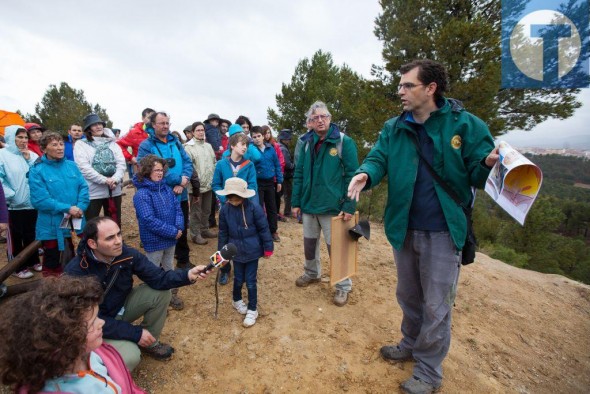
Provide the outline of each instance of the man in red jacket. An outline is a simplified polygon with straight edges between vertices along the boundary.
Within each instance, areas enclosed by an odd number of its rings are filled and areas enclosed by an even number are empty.
[[[145,130],[145,126],[149,121],[149,116],[155,112],[152,108],[145,108],[142,112],[142,121],[135,124],[124,137],[118,140],[117,143],[121,148],[127,163],[130,178],[133,176],[134,168],[137,164],[137,159],[138,148],[141,142],[149,136]],[[132,154],[127,150],[130,146],[132,149]]]

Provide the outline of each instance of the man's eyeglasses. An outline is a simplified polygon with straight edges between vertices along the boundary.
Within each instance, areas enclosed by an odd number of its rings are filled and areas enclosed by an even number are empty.
[[[160,126],[164,126],[164,125],[168,126],[172,123],[168,122],[156,122],[155,124]]]
[[[422,86],[425,84],[416,84],[408,82],[406,83],[402,83],[398,85],[398,91],[402,89],[402,88],[405,90],[410,90],[418,86]]]
[[[331,117],[329,116],[331,115],[324,114],[320,115],[313,116],[309,119],[313,122],[316,122],[320,120],[325,120]]]

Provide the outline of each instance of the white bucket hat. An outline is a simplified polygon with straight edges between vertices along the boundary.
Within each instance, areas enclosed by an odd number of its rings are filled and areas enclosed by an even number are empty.
[[[237,177],[233,177],[226,180],[223,190],[216,191],[217,195],[225,196],[233,194],[237,195],[243,198],[248,198],[253,197],[256,193],[255,191],[247,188],[248,185],[246,181]]]

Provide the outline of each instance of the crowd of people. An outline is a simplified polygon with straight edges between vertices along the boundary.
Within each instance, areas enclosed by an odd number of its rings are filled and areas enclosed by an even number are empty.
[[[398,277],[396,296],[403,312],[400,343],[381,347],[381,357],[392,362],[415,360],[413,375],[400,386],[407,393],[427,393],[436,391],[442,383],[442,364],[450,345],[451,309],[456,292],[468,222],[461,207],[435,182],[430,171],[437,171],[469,205],[472,187],[482,187],[498,156],[486,124],[465,110],[459,101],[444,97],[448,79],[445,67],[429,60],[418,60],[403,66],[398,91],[404,109],[401,115],[388,120],[365,161],[359,166],[356,142],[334,123],[327,104],[315,101],[305,114],[306,132],[293,143],[291,130],[280,130],[275,138],[271,127],[253,125],[247,116],[239,116],[233,124],[215,113],[182,129],[185,137],[170,129],[170,116],[165,112],[144,108],[141,121],[124,133],[109,129],[96,113],[69,127],[66,138],[35,123],[6,127],[4,147],[0,151],[0,232],[7,235],[9,260],[35,240],[41,241],[42,249],[24,260],[14,275],[25,280],[39,270],[47,280],[42,286],[4,306],[9,318],[0,320],[0,333],[5,338],[30,338],[36,351],[19,352],[11,339],[0,344],[0,378],[3,383],[28,391],[141,392],[127,373],[138,365],[142,354],[161,360],[170,360],[175,348],[159,340],[169,308],[180,310],[185,306],[178,289],[207,277],[207,267],[191,265],[189,241],[201,246],[216,238],[218,249],[234,243],[232,305],[244,318],[243,327],[250,327],[257,322],[257,272],[260,258],[270,258],[279,239],[279,223],[296,218],[303,226],[303,272],[294,282],[301,289],[321,281],[320,239],[322,234],[331,254],[331,220],[335,215],[351,221],[361,192],[377,185],[386,175],[389,179],[385,223],[386,234],[393,247]],[[124,187],[136,187],[133,199],[143,253],[124,244],[121,229],[121,205]],[[333,303],[340,307],[347,305],[353,282],[349,277],[336,284]],[[222,266],[218,283],[228,284],[232,264]],[[60,347],[54,340],[67,332],[69,343]],[[19,353],[19,363],[12,363],[13,352]],[[243,284],[247,289],[247,303],[242,296]],[[30,313],[18,314],[24,304]],[[34,334],[46,329],[47,337]],[[135,275],[143,284],[134,286]]]

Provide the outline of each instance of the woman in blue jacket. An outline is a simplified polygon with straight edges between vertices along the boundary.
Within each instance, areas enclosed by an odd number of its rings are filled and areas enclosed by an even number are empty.
[[[49,131],[44,134],[40,141],[41,148],[45,153],[33,166],[29,173],[29,182],[31,194],[31,203],[39,211],[36,226],[36,239],[41,241],[44,251],[43,276],[60,275],[63,271],[63,265],[59,262],[67,263],[67,256],[74,256],[74,248],[71,237],[71,228],[60,226],[65,218],[82,218],[79,234],[85,223],[83,214],[89,204],[88,186],[76,164],[63,156],[65,151],[63,138],[59,133]]]
[[[138,173],[134,176],[133,181],[137,189],[133,199],[137,217],[141,241],[146,252],[146,256],[151,262],[167,271],[174,269],[174,256],[177,239],[181,238],[184,227],[183,213],[178,199],[164,179],[167,168],[165,159],[149,154],[140,160]],[[183,302],[177,295],[179,289],[173,289],[170,304],[174,309],[179,310],[183,309]]]

